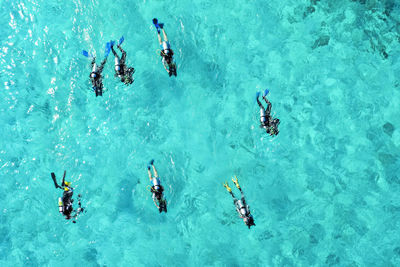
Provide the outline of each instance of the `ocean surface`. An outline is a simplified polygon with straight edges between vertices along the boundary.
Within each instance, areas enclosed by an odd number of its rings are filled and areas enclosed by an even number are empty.
[[[221,1],[199,0],[164,1],[92,0],[0,0],[0,135],[0,266],[400,266],[400,118],[399,113],[400,1],[355,0]],[[134,84],[127,86],[115,79],[112,53],[104,70],[104,96],[96,98],[89,79],[90,61],[81,54],[82,48],[96,54],[99,62],[103,56],[105,42],[125,37],[123,47],[127,53],[127,64],[136,68]],[[87,209],[74,224],[59,214],[57,201],[63,191],[55,189],[50,173],[55,172],[60,183],[64,169],[77,194],[82,194],[82,205]],[[254,99],[255,93],[269,87],[273,114],[281,120],[279,136],[272,138],[259,128],[259,109]],[[162,66],[156,31],[152,23],[154,16],[164,23],[176,59],[178,76],[170,78]],[[249,230],[236,213],[231,196],[221,184],[227,180],[238,196],[231,179],[235,174],[238,178],[257,225]],[[155,160],[168,203],[168,213],[159,213],[152,201],[146,167],[150,159]]]

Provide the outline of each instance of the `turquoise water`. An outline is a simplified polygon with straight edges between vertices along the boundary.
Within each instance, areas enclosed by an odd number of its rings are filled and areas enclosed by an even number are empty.
[[[2,140],[0,144],[0,266],[385,266],[400,266],[400,181],[399,50],[399,3],[394,1],[317,1],[126,1],[2,0],[0,12],[0,79],[1,89],[0,116]],[[80,54],[82,49],[92,49],[100,59],[107,41],[118,38],[124,34],[128,63],[136,68],[135,82],[128,88],[114,78],[112,56],[105,68],[104,86],[109,89],[102,97],[94,97],[89,80],[90,62]],[[49,174],[54,171],[60,180],[64,169],[87,210],[74,225],[58,213],[57,199],[62,191],[55,190]],[[256,226],[249,230],[237,216],[231,198],[221,184],[237,174],[255,219]],[[259,110],[254,101],[255,92],[270,87],[269,98],[273,105],[272,112],[281,120],[280,135],[270,139],[259,127]],[[169,78],[160,61],[156,32],[150,20],[156,16],[164,23],[178,66],[178,78]],[[146,170],[147,161],[155,159],[168,202],[168,214],[159,214],[146,187],[149,183]]]

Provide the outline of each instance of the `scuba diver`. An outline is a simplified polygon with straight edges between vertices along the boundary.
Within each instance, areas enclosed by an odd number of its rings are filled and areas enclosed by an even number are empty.
[[[242,218],[244,222],[248,227],[250,229],[251,226],[255,225],[253,216],[250,214],[250,210],[245,200],[245,198],[241,188],[238,182],[238,180],[236,176],[235,175],[235,179],[232,178],[232,180],[241,193],[241,198],[240,200],[236,199],[236,198],[233,193],[227,182],[226,181],[223,185],[231,195],[233,198],[234,204],[236,208],[236,210],[239,214],[240,218]]]
[[[277,135],[279,134],[278,126],[280,122],[277,118],[273,119],[271,115],[271,111],[272,105],[266,97],[266,96],[269,92],[268,88],[264,92],[262,97],[267,104],[267,109],[265,109],[259,99],[260,93],[261,92],[256,92],[256,100],[260,108],[260,121],[261,123],[260,128],[262,128],[266,129],[266,132],[272,136]]]
[[[136,70],[132,67],[127,67],[125,63],[126,57],[126,52],[122,49],[121,45],[124,41],[124,37],[122,36],[119,41],[117,45],[117,47],[121,52],[122,54],[121,59],[115,51],[114,48],[115,41],[111,41],[110,43],[111,47],[111,51],[112,51],[115,57],[115,76],[119,78],[120,78],[121,82],[125,83],[127,85],[132,84],[134,80],[132,76],[135,71]]]
[[[82,208],[81,203],[81,195],[79,194],[77,200],[78,198],[78,209],[74,211],[72,203],[75,201],[72,199],[73,193],[73,188],[69,185],[71,185],[71,182],[67,182],[65,181],[66,171],[64,171],[64,173],[61,185],[62,186],[58,185],[55,174],[52,171],[51,176],[52,178],[56,189],[59,188],[63,190],[63,196],[58,198],[59,212],[63,214],[67,220],[73,218],[73,223],[77,223],[75,219],[80,213],[84,211],[84,208]],[[75,212],[74,216],[72,213]]]
[[[163,196],[163,193],[164,189],[162,185],[161,187],[160,180],[158,174],[154,165],[154,160],[152,159],[147,167],[148,171],[149,178],[152,184],[150,191],[152,193],[152,197],[154,202],[160,213],[163,212],[161,211],[167,212],[167,208],[166,201]],[[153,177],[150,169],[150,165],[152,166],[154,174],[154,177]]]
[[[89,76],[92,83],[93,89],[95,91],[96,97],[98,96],[102,96],[104,90],[103,89],[102,76],[101,74],[103,70],[105,63],[106,65],[107,58],[111,50],[111,44],[107,41],[105,49],[104,58],[99,68],[96,64],[96,57],[91,55],[91,54],[84,50],[83,49],[82,54],[90,59],[92,59],[91,63],[92,71]]]
[[[158,34],[158,38],[161,49],[160,55],[161,55],[163,64],[170,77],[173,76],[171,75],[177,76],[176,69],[176,64],[174,63],[173,56],[174,55],[173,51],[170,47],[170,44],[168,40],[167,36],[163,27],[165,25],[162,23],[158,23],[158,19],[154,18],[153,23],[156,28]],[[160,33],[160,29],[161,29],[163,33],[164,41],[162,41],[162,38]]]

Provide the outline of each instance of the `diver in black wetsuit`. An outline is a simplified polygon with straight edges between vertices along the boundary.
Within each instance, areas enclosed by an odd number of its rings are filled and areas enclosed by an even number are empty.
[[[74,188],[70,187],[71,183],[65,181],[66,171],[64,171],[64,173],[62,183],[60,187],[56,181],[56,177],[54,173],[50,173],[56,188],[60,188],[64,191],[63,194],[62,198],[60,197],[58,202],[59,206],[59,212],[63,214],[67,220],[74,218],[73,223],[77,223],[75,219],[80,213],[84,211],[84,208],[82,208],[81,203],[81,195],[79,194],[77,200],[78,198],[78,209],[74,210],[72,205],[74,201],[72,198],[73,194],[73,189]],[[74,216],[72,213],[75,212]]]
[[[266,97],[269,91],[266,89],[262,97],[267,104],[267,109],[265,109],[259,99],[260,92],[257,92],[256,96],[256,100],[260,108],[260,121],[261,123],[260,128],[264,128],[268,134],[272,135],[270,136],[278,135],[279,131],[278,126],[280,122],[277,118],[273,119],[271,115],[271,111],[272,105]]]
[[[97,96],[101,96],[103,95],[103,91],[105,91],[103,87],[102,76],[101,74],[106,63],[107,59],[108,56],[111,50],[111,44],[107,41],[105,51],[104,58],[99,67],[96,64],[96,57],[93,56],[83,49],[82,54],[87,57],[92,59],[91,64],[92,71],[89,76],[92,83],[93,89],[96,95],[97,98]]]
[[[157,171],[154,165],[154,160],[151,160],[148,166],[147,166],[149,178],[152,184],[150,191],[151,191],[153,200],[160,213],[163,212],[161,211],[167,212],[167,207],[165,198],[163,197],[163,193],[164,189],[160,182]],[[154,177],[153,177],[150,169],[150,165],[152,166],[154,174]]]
[[[245,197],[239,184],[238,181],[237,177],[235,175],[235,179],[232,178],[232,180],[240,191],[241,193],[241,198],[240,200],[236,199],[236,198],[233,193],[226,181],[223,185],[231,195],[234,201],[234,203],[236,210],[241,218],[242,218],[244,222],[248,227],[250,230],[250,227],[254,225],[255,227],[254,219],[250,212],[250,209],[245,200]]]
[[[114,49],[114,41],[111,41],[111,50],[113,53],[115,57],[115,76],[119,78],[120,78],[121,82],[125,83],[127,85],[132,84],[134,80],[132,76],[135,71],[136,70],[132,67],[127,67],[125,62],[126,60],[126,52],[122,49],[121,45],[124,41],[124,37],[121,37],[121,38],[118,43],[117,47],[121,52],[122,54],[120,58]]]

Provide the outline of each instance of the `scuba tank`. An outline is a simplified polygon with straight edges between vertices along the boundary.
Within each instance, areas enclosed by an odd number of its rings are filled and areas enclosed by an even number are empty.
[[[58,200],[59,212],[62,213],[63,213],[64,208],[63,207],[63,203],[61,198],[60,196]]]

